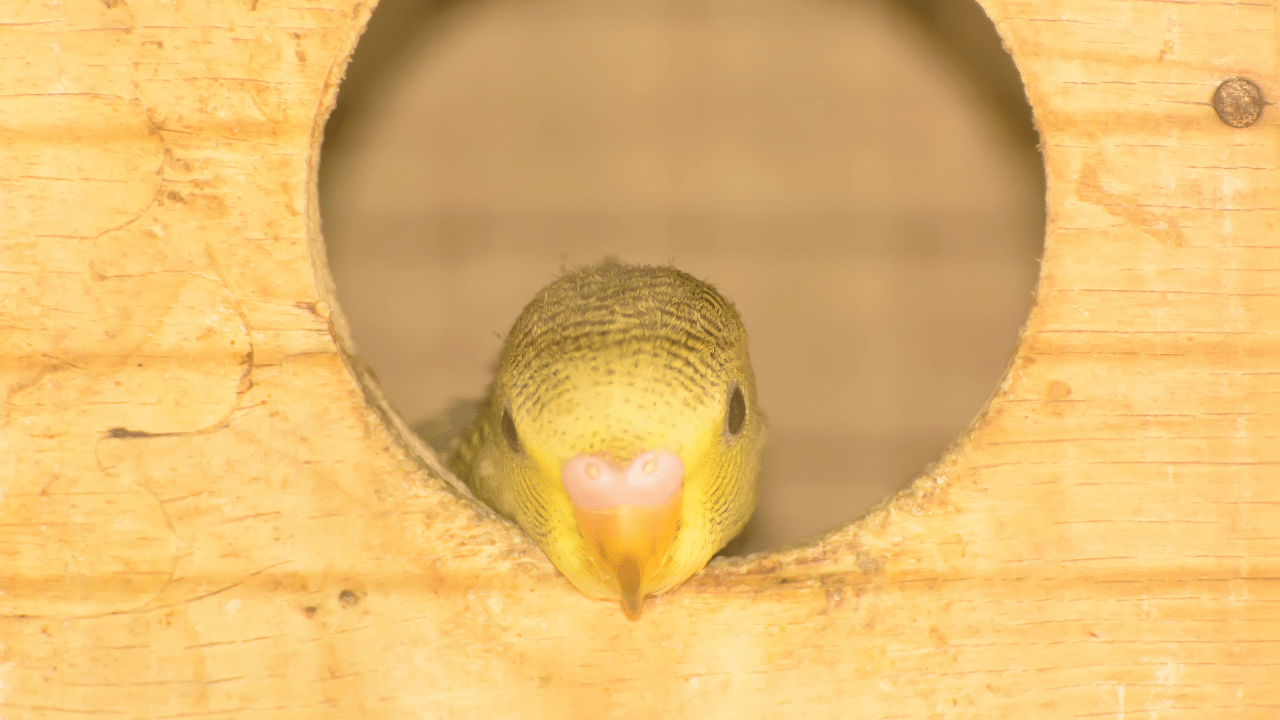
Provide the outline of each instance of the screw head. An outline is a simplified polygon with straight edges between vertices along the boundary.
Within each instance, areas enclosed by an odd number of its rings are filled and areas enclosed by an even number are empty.
[[[1237,128],[1249,127],[1257,122],[1266,103],[1258,86],[1247,78],[1232,78],[1221,83],[1214,92],[1212,103],[1220,119],[1229,126]]]

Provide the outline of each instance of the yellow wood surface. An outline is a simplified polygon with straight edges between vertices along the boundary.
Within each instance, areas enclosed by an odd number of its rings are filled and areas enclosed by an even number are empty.
[[[651,605],[638,623],[575,592],[519,533],[452,491],[391,416],[351,356],[324,266],[313,182],[320,134],[345,63],[371,8],[351,1],[65,0],[0,4],[0,364],[6,396],[0,421],[0,718],[260,718],[930,717],[1273,718],[1280,714],[1280,278],[1276,109],[1248,129],[1227,127],[1209,104],[1220,81],[1242,74],[1275,100],[1280,38],[1277,3],[1201,3],[1124,0],[988,0],[984,3],[1019,65],[1044,138],[1050,221],[1038,300],[1007,378],[972,430],[939,465],[888,506],[806,548],[717,564]]]

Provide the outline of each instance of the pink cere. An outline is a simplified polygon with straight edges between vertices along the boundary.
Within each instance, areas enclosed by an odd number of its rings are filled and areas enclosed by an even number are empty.
[[[656,506],[664,504],[682,489],[684,470],[683,463],[677,455],[667,450],[657,450],[639,454],[625,469],[621,469],[606,459],[592,455],[578,455],[565,462],[562,468],[562,481],[570,500],[577,508],[585,510],[603,510],[621,506]]]

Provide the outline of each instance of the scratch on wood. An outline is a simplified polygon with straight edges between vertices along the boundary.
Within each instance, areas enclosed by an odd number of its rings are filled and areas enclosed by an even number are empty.
[[[1097,205],[1110,214],[1123,220],[1147,234],[1172,246],[1179,247],[1185,244],[1185,237],[1181,229],[1174,223],[1143,207],[1135,197],[1110,192],[1102,188],[1095,166],[1086,163],[1078,175],[1075,190],[1077,197],[1083,201]]]

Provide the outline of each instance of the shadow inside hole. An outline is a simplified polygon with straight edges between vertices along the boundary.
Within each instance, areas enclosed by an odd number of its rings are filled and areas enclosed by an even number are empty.
[[[435,446],[467,416],[465,402],[485,392],[503,336],[525,303],[564,267],[593,262],[610,253],[632,262],[671,263],[716,285],[743,314],[770,432],[758,515],[726,552],[746,553],[797,542],[851,520],[912,479],[967,427],[1002,375],[1029,308],[1043,232],[1043,167],[1030,114],[1016,70],[981,8],[969,0],[765,0],[589,3],[584,0],[467,0],[431,3],[383,0],[354,56],[326,131],[321,178],[325,232],[338,293],[362,356],[408,421],[435,420]]]

